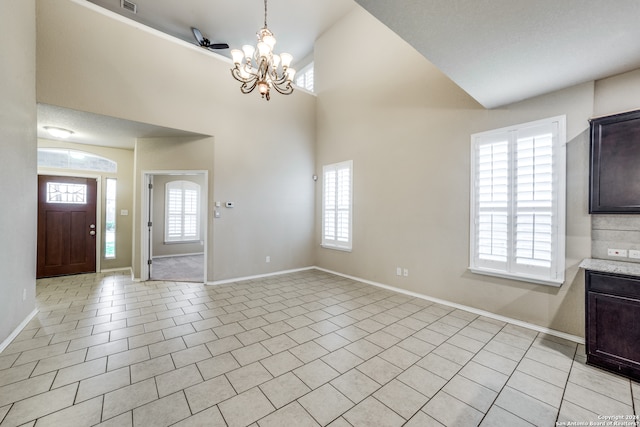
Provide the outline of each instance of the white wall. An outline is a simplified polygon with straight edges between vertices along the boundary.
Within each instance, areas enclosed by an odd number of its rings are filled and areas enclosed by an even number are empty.
[[[37,212],[36,146],[35,44],[35,0],[1,0],[0,5],[0,56],[2,63],[0,70],[0,191],[3,201],[0,213],[0,328],[0,345],[35,308],[36,222]],[[23,293],[26,289],[26,297],[23,301]]]
[[[315,54],[315,71],[318,94],[318,144],[316,170],[329,163],[352,159],[354,163],[354,240],[352,253],[319,248],[320,218],[316,218],[316,263],[321,267],[577,335],[583,335],[584,313],[584,283],[576,265],[590,254],[590,223],[586,207],[588,172],[588,120],[593,110],[594,84],[589,83],[495,110],[485,110],[411,47],[365,11],[358,8],[317,40]],[[470,134],[477,132],[553,116],[567,114],[568,152],[567,267],[565,284],[558,288],[473,274],[467,271],[469,252]],[[408,268],[410,277],[396,277],[396,267]],[[320,207],[319,191],[315,199]]]
[[[210,195],[217,200],[236,202],[236,208],[222,211],[222,217],[214,221],[209,211],[209,280],[220,280],[313,265],[312,245],[314,205],[312,176],[314,168],[315,98],[298,90],[288,97],[275,94],[268,103],[257,94],[241,95],[238,83],[230,76],[231,63],[210,52],[114,16],[108,17],[90,3],[67,0],[38,0],[38,56],[37,93],[39,102],[213,136],[210,144],[212,152],[198,158],[199,162],[208,162],[205,167],[190,168],[210,170]],[[134,249],[134,271],[139,268],[139,244]],[[139,222],[134,218],[134,239],[139,239]],[[173,153],[174,148],[167,146],[158,150]],[[264,262],[267,255],[271,255],[271,263]],[[169,164],[165,169],[177,169]]]

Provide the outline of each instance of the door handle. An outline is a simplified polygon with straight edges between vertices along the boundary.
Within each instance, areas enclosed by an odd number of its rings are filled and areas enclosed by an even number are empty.
[[[91,230],[89,234],[93,236],[97,233],[93,230]]]
[[[96,228],[95,224],[91,224],[90,227],[91,229],[95,229]]]

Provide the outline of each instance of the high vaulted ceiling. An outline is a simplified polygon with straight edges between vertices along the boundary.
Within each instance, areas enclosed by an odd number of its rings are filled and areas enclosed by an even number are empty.
[[[275,34],[278,41],[276,52],[288,52],[294,55],[294,66],[306,65],[312,58],[314,41],[337,21],[360,5],[399,35],[486,108],[495,108],[567,87],[640,68],[640,0],[396,0],[271,0],[268,4],[268,26]],[[264,23],[264,0],[129,0],[137,6],[136,15],[121,7],[121,0],[73,0],[96,5],[186,41],[195,43],[190,27],[196,27],[213,42],[226,42],[233,48],[255,43],[255,33]],[[44,106],[40,109],[42,116],[52,121],[56,115],[69,118],[70,113]],[[143,125],[131,127],[132,137],[155,133]],[[230,57],[229,50],[221,50],[220,54]],[[164,129],[156,129],[161,135],[171,131]],[[109,140],[108,136],[100,135],[96,140]]]

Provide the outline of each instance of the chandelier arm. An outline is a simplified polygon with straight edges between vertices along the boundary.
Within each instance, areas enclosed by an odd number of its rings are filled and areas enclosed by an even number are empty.
[[[247,70],[251,70],[247,67],[246,66],[244,72],[248,75],[245,77],[243,77],[239,66],[235,66],[235,67],[231,69],[232,76],[237,80],[241,82],[242,83],[247,83],[258,80],[258,74],[254,72]]]
[[[292,93],[293,92],[293,88],[290,81],[286,81],[286,85],[283,86],[285,87],[281,87],[283,83],[277,83],[279,82],[272,81],[272,87],[279,93],[284,95],[288,95]]]

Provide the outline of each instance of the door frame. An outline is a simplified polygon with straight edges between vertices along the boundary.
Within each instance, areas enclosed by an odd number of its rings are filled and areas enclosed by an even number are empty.
[[[97,183],[96,187],[96,230],[99,230],[96,234],[96,273],[101,272],[102,244],[102,187],[103,183],[102,180],[103,176],[98,174],[85,173],[64,172],[49,170],[38,168],[37,175],[41,175],[65,177],[71,177],[92,179],[96,179]]]
[[[204,176],[204,184],[201,194],[201,199],[200,214],[205,217],[204,226],[202,231],[204,238],[204,274],[203,283],[207,284],[208,248],[208,229],[209,225],[208,206],[209,195],[208,191],[209,183],[209,170],[143,170],[141,173],[142,177],[141,182],[142,190],[141,195],[140,236],[141,259],[140,260],[140,280],[145,281],[149,280],[149,268],[148,261],[152,256],[153,236],[149,231],[148,222],[153,220],[150,216],[150,209],[153,203],[151,198],[154,193],[150,192],[148,184],[152,176],[157,175],[166,175],[187,176],[200,175]]]

